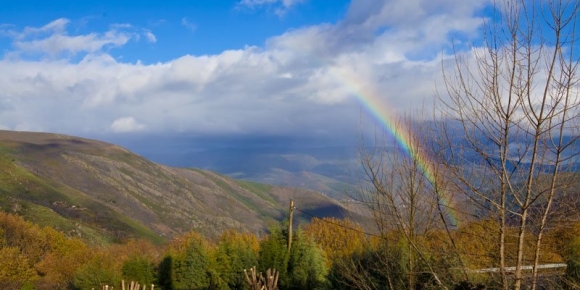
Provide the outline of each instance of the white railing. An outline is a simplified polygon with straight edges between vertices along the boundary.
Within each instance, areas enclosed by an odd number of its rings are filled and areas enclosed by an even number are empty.
[[[560,263],[554,263],[552,264],[547,264],[539,265],[538,264],[537,269],[549,269],[566,268],[568,264]],[[496,268],[488,268],[472,270],[472,272],[479,273],[481,273],[500,272],[500,268]],[[527,265],[525,266],[521,266],[522,271],[523,270],[531,270],[535,267],[531,265]],[[516,267],[506,267],[505,270],[507,272],[514,272],[516,269]]]

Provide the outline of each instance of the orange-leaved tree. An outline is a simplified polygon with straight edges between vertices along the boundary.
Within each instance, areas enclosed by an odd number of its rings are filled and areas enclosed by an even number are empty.
[[[317,218],[312,219],[310,223],[304,227],[304,232],[306,236],[311,237],[316,244],[321,247],[325,254],[326,262],[330,268],[333,263],[357,253],[361,253],[364,249],[367,242],[367,238],[361,225],[349,219],[339,219],[331,217],[326,217],[321,219]]]

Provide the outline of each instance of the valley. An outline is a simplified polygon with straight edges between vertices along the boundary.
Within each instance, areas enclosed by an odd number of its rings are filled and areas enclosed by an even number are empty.
[[[266,232],[268,228],[286,217],[289,200],[293,199],[299,207],[315,216],[320,212],[325,216],[344,217],[352,213],[347,207],[335,200],[316,191],[291,187],[276,186],[234,179],[211,171],[189,168],[169,167],[152,162],[119,146],[98,141],[56,134],[0,131],[0,204],[2,211],[18,214],[35,223],[45,226],[51,226],[72,235],[84,237],[92,243],[105,243],[125,240],[129,238],[146,238],[156,242],[161,242],[175,235],[193,230],[213,237],[227,228],[255,233]],[[308,217],[297,217],[303,220]]]

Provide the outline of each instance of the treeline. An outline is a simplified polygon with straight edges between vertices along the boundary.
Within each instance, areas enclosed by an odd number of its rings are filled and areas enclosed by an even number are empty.
[[[382,236],[366,234],[360,225],[352,221],[329,218],[315,219],[294,234],[290,253],[287,248],[287,231],[282,227],[272,228],[270,234],[259,238],[252,234],[229,231],[223,232],[218,239],[211,241],[194,232],[183,235],[163,246],[156,246],[145,240],[130,240],[125,243],[93,248],[78,238],[70,238],[52,228],[40,227],[11,214],[0,213],[0,289],[100,289],[105,284],[120,289],[121,280],[138,282],[143,285],[154,284],[157,289],[250,289],[243,272],[254,266],[263,273],[270,267],[280,272],[278,289],[482,289],[495,287],[493,273],[464,272],[460,269],[480,269],[496,266],[497,225],[489,221],[472,222],[454,230],[450,240],[447,232],[433,232],[416,240],[413,247],[420,247],[422,251],[412,251],[403,236],[394,231]],[[568,262],[568,274],[557,281],[563,288],[578,281],[580,266],[580,223],[550,231],[545,244],[545,260],[555,263]],[[423,257],[416,257],[419,252]]]

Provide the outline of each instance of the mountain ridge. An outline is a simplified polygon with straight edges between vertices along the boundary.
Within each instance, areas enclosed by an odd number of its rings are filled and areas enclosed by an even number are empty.
[[[170,167],[155,163],[122,147],[109,143],[59,134],[6,131],[0,131],[0,207],[5,211],[18,213],[39,224],[53,226],[72,235],[80,235],[96,243],[110,242],[135,237],[143,237],[159,242],[180,233],[195,230],[211,236],[224,229],[231,228],[252,232],[262,232],[267,230],[268,225],[277,222],[285,217],[289,199],[293,199],[303,208],[315,213],[318,207],[327,215],[342,217],[349,213],[348,209],[339,202],[312,190],[274,186],[236,180],[214,172],[199,169]]]

